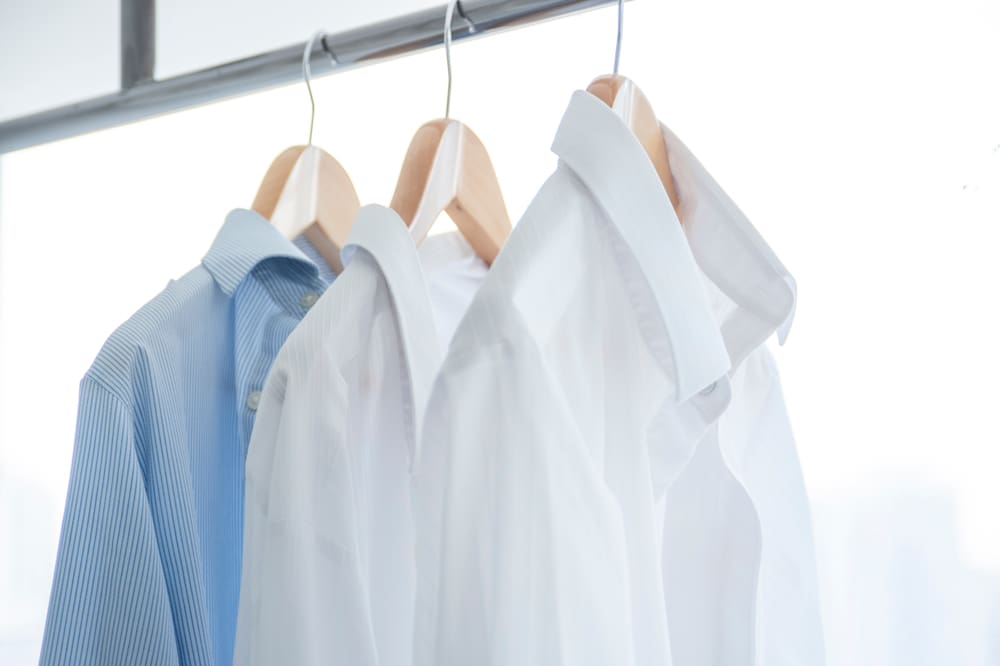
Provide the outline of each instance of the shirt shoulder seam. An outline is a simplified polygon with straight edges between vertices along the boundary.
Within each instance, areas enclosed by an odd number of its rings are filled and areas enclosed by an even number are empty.
[[[83,381],[88,382],[94,385],[121,404],[130,414],[134,412],[131,402],[117,390],[113,387],[105,380],[95,376],[92,372],[88,371],[84,376]]]

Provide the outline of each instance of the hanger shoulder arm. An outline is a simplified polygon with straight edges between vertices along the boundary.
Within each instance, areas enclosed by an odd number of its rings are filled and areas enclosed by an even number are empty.
[[[407,150],[392,197],[390,205],[408,225],[412,223],[427,186],[430,174],[445,128],[445,123],[441,121],[431,121],[421,126],[415,134]]]
[[[293,168],[305,149],[306,145],[297,145],[283,150],[270,164],[259,186],[253,201],[251,208],[265,218],[270,219],[273,214]]]
[[[510,233],[512,226],[495,170],[486,148],[474,132],[463,125],[463,134],[461,142],[462,165],[456,195],[448,211],[456,225],[479,256],[488,263],[493,262]]]

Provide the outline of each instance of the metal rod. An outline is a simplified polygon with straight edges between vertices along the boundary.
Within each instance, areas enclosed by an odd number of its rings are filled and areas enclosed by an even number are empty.
[[[167,79],[138,83],[117,93],[103,96],[0,123],[0,153],[6,152],[136,121],[157,115],[301,80],[302,56],[306,43],[302,43],[240,60]],[[420,51],[441,45],[443,41],[442,28],[446,7],[441,6],[349,31],[325,35],[311,57],[314,75],[321,75]],[[462,3],[466,21],[455,26],[452,38],[457,41],[609,4],[613,0],[467,0]],[[335,63],[323,52],[329,48],[335,57]]]
[[[127,90],[140,83],[152,81],[154,77],[155,57],[155,0],[120,0],[120,42],[121,90]]]

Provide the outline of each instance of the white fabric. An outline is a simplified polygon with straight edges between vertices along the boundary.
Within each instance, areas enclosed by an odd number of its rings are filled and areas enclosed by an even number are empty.
[[[705,419],[718,413],[727,389],[697,394],[726,374],[730,364],[702,279],[676,217],[646,156],[625,125],[595,97],[577,92],[564,118],[553,146],[561,161],[512,233],[458,330],[431,396],[414,479],[418,577],[415,665],[426,666],[481,664],[520,666],[670,664],[670,646],[661,572],[662,513],[654,480],[677,474],[705,429]]]
[[[458,231],[427,236],[417,248],[438,335],[441,350],[446,350],[461,319],[486,276],[488,268]]]
[[[664,127],[688,243],[642,148],[612,111],[582,91],[574,96],[553,146],[561,161],[507,243],[459,329],[432,394],[415,475],[418,585],[415,663],[421,666],[469,664],[585,664],[772,665],[824,663],[808,503],[773,363],[763,343],[773,333],[786,337],[795,305],[795,282],[739,210],[681,143]]]
[[[265,387],[248,461],[244,574],[237,642],[237,663],[313,663],[534,666],[582,665],[775,666],[823,663],[808,507],[773,362],[763,344],[774,331],[786,336],[795,303],[795,284],[759,235],[676,137],[664,130],[680,197],[681,225],[638,142],[612,110],[585,92],[575,93],[552,147],[561,158],[489,272],[456,237],[416,250],[397,216],[379,206],[362,209],[345,252],[346,270],[289,339]],[[421,270],[438,259],[452,271]],[[442,344],[458,326],[442,364]]]
[[[359,212],[344,253],[346,267],[289,338],[275,362],[263,391],[247,458],[246,501],[243,571],[234,663],[241,664],[333,664],[410,666],[415,576],[409,478],[411,454],[427,391],[448,338],[488,269],[457,233],[428,237],[417,253],[403,221],[390,209],[370,205]],[[431,313],[441,316],[437,326]]]
[[[795,281],[738,208],[678,138],[664,126],[663,130],[679,200],[679,212],[693,253],[705,275],[720,329],[734,364],[725,387],[732,399],[697,447],[691,462],[665,496],[664,588],[676,664],[784,666],[794,664],[821,666],[825,661],[814,546],[808,500],[774,361],[763,342],[775,332],[783,343],[791,326],[796,296]]]

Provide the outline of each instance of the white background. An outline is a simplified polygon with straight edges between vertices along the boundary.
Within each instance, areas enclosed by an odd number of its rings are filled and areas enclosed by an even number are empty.
[[[996,414],[1000,368],[1000,150],[1000,5],[985,1],[839,0],[835,3],[638,0],[627,5],[622,71],[641,85],[661,118],[688,144],[757,226],[798,280],[801,299],[789,343],[776,352],[814,506],[831,665],[839,666],[1000,664],[1000,422]],[[201,259],[229,208],[248,205],[271,158],[288,145],[305,141],[309,100],[298,85],[3,156],[0,166],[0,664],[36,662],[71,457],[78,382],[110,331],[167,284]],[[513,217],[518,216],[555,163],[547,147],[571,92],[611,67],[616,17],[611,8],[455,46],[453,115],[471,125],[490,150]],[[325,78],[316,84],[318,111],[315,141],[346,165],[364,202],[388,202],[405,148],[418,124],[443,113],[444,55],[437,51]],[[48,3],[47,17],[12,27],[31,10],[0,0],[0,117],[114,89],[117,79],[117,2],[77,16],[74,3]],[[345,4],[194,3],[162,5],[158,72],[161,76],[305,39],[316,28],[336,29],[366,19]],[[371,3],[379,17],[429,3]],[[60,51],[44,28],[76,39]],[[7,57],[24,46],[33,58]]]

